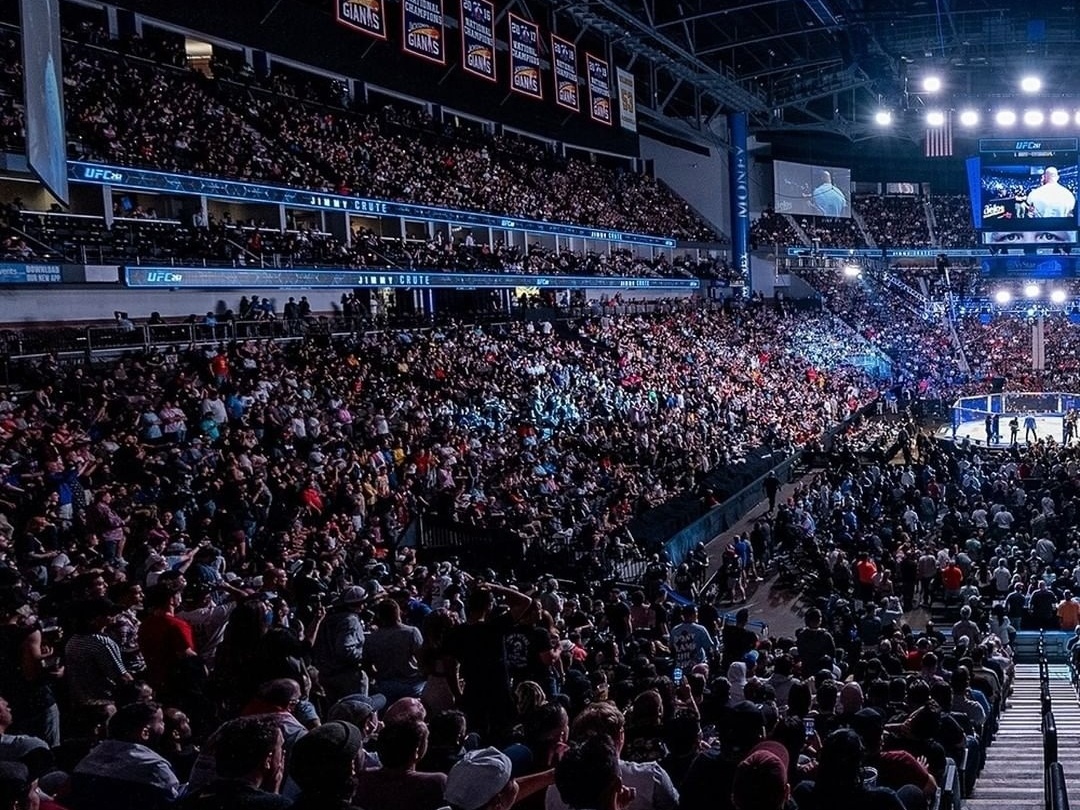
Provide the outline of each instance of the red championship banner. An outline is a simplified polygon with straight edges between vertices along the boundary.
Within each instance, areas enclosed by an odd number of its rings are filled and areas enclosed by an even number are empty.
[[[445,31],[442,0],[402,0],[402,26],[403,30],[402,49],[405,53],[444,65],[446,64]]]
[[[552,49],[552,60],[555,88],[555,100],[558,105],[576,112],[580,111],[579,79],[577,63],[577,49],[574,44],[557,36],[552,33],[551,37]]]
[[[383,40],[387,39],[387,32],[385,11],[383,0],[335,0],[335,9],[337,22],[369,35]]]
[[[494,16],[494,4],[489,0],[461,0],[461,14],[462,66],[465,71],[492,81],[496,81]]]
[[[543,99],[543,91],[540,79],[539,30],[538,26],[514,15],[509,13],[509,36],[511,83],[512,91],[537,99]]]

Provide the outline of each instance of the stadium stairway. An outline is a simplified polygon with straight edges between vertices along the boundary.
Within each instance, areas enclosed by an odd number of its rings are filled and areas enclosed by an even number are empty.
[[[1041,728],[1041,707],[1038,663],[1016,664],[1013,692],[1008,710],[1002,714],[994,742],[987,751],[985,766],[964,806],[966,810],[1041,810],[1045,807],[1044,798],[1043,739]],[[1055,664],[1049,667],[1052,708],[1058,731],[1058,756],[1067,778],[1080,776],[1080,708],[1067,665]]]

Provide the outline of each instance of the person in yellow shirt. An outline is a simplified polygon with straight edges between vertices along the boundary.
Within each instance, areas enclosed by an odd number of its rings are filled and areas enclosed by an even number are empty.
[[[1071,591],[1065,591],[1063,600],[1057,607],[1057,614],[1061,629],[1070,632],[1074,631],[1080,622],[1080,601],[1074,599]]]

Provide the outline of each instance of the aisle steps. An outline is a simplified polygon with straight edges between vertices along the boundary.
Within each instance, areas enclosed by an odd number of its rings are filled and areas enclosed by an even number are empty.
[[[1009,709],[1002,715],[993,745],[988,749],[985,767],[977,781],[972,795],[965,803],[966,810],[1042,810],[1044,806],[1043,743],[1038,664],[1017,664],[1013,695],[1009,700]],[[1058,758],[1069,781],[1080,779],[1080,709],[1067,666],[1053,664],[1050,668],[1050,687],[1052,708],[1058,731]]]

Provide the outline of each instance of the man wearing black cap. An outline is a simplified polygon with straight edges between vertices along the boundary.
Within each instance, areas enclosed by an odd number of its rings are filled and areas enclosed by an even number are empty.
[[[721,747],[700,753],[692,763],[680,789],[679,810],[732,810],[732,787],[737,766],[765,735],[764,717],[760,707],[748,701],[739,701],[730,710],[720,739]]]
[[[351,723],[340,721],[328,721],[298,740],[293,749],[289,772],[294,782],[300,787],[301,793],[292,806],[294,810],[358,810],[351,802],[355,787],[362,750],[362,738],[360,730]]]

